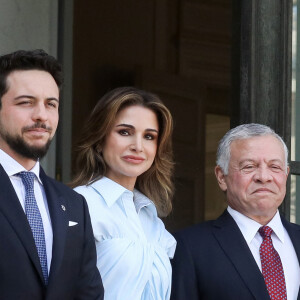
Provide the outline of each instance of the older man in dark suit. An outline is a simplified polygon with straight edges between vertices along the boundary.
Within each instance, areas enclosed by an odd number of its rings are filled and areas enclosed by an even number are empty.
[[[96,254],[94,240],[87,206],[84,198],[67,187],[48,177],[40,167],[39,159],[45,155],[58,125],[59,90],[62,82],[61,68],[57,60],[40,49],[33,51],[18,51],[0,57],[0,299],[19,300],[40,300],[103,299],[103,288],[100,276],[96,266]]]
[[[245,124],[230,130],[219,143],[215,172],[220,188],[225,192],[228,204],[228,208],[217,220],[205,222],[188,229],[183,230],[174,235],[178,242],[175,256],[172,262],[173,268],[172,300],[194,300],[198,299],[223,300],[255,299],[259,300],[276,299],[299,299],[300,269],[299,265],[300,257],[300,226],[289,222],[279,214],[278,209],[284,198],[286,191],[286,182],[289,171],[287,160],[288,152],[285,143],[273,130],[266,126],[258,124]]]

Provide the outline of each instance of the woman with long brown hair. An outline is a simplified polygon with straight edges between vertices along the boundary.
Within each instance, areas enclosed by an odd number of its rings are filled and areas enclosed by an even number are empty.
[[[172,175],[173,167],[171,137],[172,131],[172,118],[170,112],[156,95],[131,87],[115,89],[103,96],[96,105],[85,126],[78,144],[77,169],[72,185],[76,186],[75,190],[85,196],[89,207],[97,251],[97,265],[101,274],[105,291],[105,299],[119,300],[164,300],[170,298],[171,278],[171,266],[169,260],[174,254],[176,242],[172,235],[166,231],[163,223],[158,216],[167,216],[172,208],[171,200],[173,192]]]

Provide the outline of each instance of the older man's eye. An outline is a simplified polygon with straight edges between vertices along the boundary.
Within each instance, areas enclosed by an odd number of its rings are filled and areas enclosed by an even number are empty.
[[[255,165],[247,165],[242,167],[242,171],[246,172],[250,172],[254,170],[255,169]]]
[[[248,165],[243,168],[245,169],[251,169],[255,167],[252,165]]]
[[[278,165],[272,165],[271,168],[273,171],[278,172],[282,170],[282,168]]]

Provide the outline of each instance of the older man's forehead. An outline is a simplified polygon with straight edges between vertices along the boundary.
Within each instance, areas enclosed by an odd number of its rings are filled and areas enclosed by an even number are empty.
[[[233,141],[230,146],[231,154],[238,156],[248,156],[253,158],[258,155],[264,155],[269,156],[270,160],[279,159],[284,159],[285,154],[284,151],[284,147],[281,141],[272,135],[267,135],[263,136],[259,136],[243,139],[238,139]]]
[[[277,143],[277,144],[282,146],[282,150],[283,149],[283,145],[281,141],[276,137],[274,135],[268,134],[269,135],[256,136],[252,136],[252,137],[236,139],[231,142],[231,146],[235,144],[244,143],[250,143],[248,144],[254,143],[261,144],[265,143],[266,140],[268,140],[268,143],[273,143],[271,142]]]

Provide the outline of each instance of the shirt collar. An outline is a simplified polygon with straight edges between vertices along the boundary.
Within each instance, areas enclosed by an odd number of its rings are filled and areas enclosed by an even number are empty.
[[[0,162],[1,164],[8,176],[13,176],[20,172],[25,171],[25,172],[29,170],[27,170],[20,164],[9,155],[7,153],[0,149]],[[37,161],[33,168],[29,171],[32,172],[33,172],[40,183],[42,184],[42,182],[39,176],[40,172],[40,165],[39,161]]]
[[[120,185],[114,181],[104,176],[99,180],[91,184],[91,187],[95,189],[103,198],[108,206],[109,207],[111,207],[120,197],[125,191],[132,193],[124,187]]]
[[[153,202],[147,197],[136,189],[135,188],[133,192],[134,194],[134,204],[136,208],[137,213],[139,214],[140,210],[145,207],[150,209],[154,216],[157,216],[157,211]]]
[[[251,219],[237,211],[228,206],[228,208],[227,209],[229,213],[233,218],[237,224],[243,235],[248,245],[249,244],[250,244],[253,239],[262,225],[259,223]],[[272,219],[267,225],[267,226],[271,227],[273,231],[283,244],[284,240],[284,230],[278,210],[277,211],[275,215]]]
[[[280,215],[278,209],[277,212],[273,218],[267,225],[267,226],[271,227],[273,231],[281,242],[284,243],[284,227],[281,220]]]
[[[131,199],[133,196],[133,201],[137,212],[139,215],[140,210],[145,207],[149,208],[154,215],[157,216],[157,212],[154,203],[147,197],[136,189],[133,190],[133,193],[121,185],[110,179],[104,176],[101,179],[91,184],[91,187],[95,189],[103,198],[108,206],[110,207],[125,193],[130,193]]]

